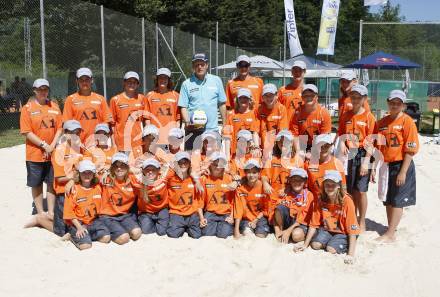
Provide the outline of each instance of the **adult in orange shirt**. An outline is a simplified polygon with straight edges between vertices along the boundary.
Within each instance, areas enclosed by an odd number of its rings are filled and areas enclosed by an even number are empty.
[[[348,157],[347,184],[347,191],[354,199],[356,211],[359,215],[360,229],[363,233],[366,229],[365,219],[368,203],[367,193],[371,175],[375,176],[375,169],[372,173],[371,159],[373,140],[371,137],[375,130],[376,122],[374,115],[363,107],[365,100],[367,100],[368,92],[367,88],[361,85],[354,85],[350,93],[353,109],[345,112],[340,119],[338,128],[339,142],[343,156]]]
[[[233,79],[228,81],[226,88],[226,95],[227,99],[226,104],[227,108],[231,110],[235,109],[236,102],[235,102],[238,92],[239,88],[245,88],[250,90],[252,94],[251,99],[256,109],[261,101],[263,83],[262,79],[250,75],[251,62],[249,57],[245,55],[240,55],[237,59],[236,63],[238,76]]]
[[[342,184],[345,190],[346,188],[346,182],[345,171],[343,163],[332,154],[333,142],[333,137],[329,134],[321,134],[316,137],[312,148],[311,159],[305,162],[305,167],[308,173],[308,188],[318,199],[321,193],[321,188],[324,176],[327,170],[334,170],[339,171],[342,177]]]
[[[111,113],[104,97],[92,91],[92,87],[93,79],[91,70],[87,68],[79,68],[76,73],[78,88],[77,92],[68,96],[65,100],[63,114],[64,121],[71,120],[75,120],[79,121],[82,127],[81,140],[85,145],[86,147],[93,143],[93,137],[95,126],[99,123],[111,123]]]
[[[137,240],[141,237],[142,231],[137,221],[136,215],[133,211],[133,207],[139,194],[139,183],[134,176],[129,171],[129,162],[128,157],[125,153],[119,152],[112,156],[112,164],[109,171],[111,173],[105,178],[102,183],[103,190],[101,207],[99,211],[100,216],[110,232],[111,240],[120,245],[128,243],[130,239]]]
[[[92,247],[92,241],[98,241],[104,243],[109,243],[111,239],[109,230],[98,216],[98,211],[101,204],[101,188],[96,173],[96,166],[89,160],[82,160],[78,165],[78,175],[75,185],[70,193],[66,197],[64,208],[64,213],[63,217],[67,224],[72,241],[78,249],[83,250],[88,249]]]
[[[145,116],[146,124],[153,124],[159,128],[161,137],[159,140],[159,144],[167,144],[167,136],[171,128],[179,127],[180,115],[180,109],[178,106],[179,93],[173,90],[173,83],[171,79],[171,71],[167,68],[161,68],[157,70],[154,90],[150,91],[145,97],[144,103],[145,107]]]
[[[262,104],[258,107],[257,111],[257,116],[260,121],[260,130],[261,144],[264,150],[263,156],[271,152],[274,144],[275,137],[280,131],[284,129],[288,129],[289,124],[287,120],[287,114],[286,109],[277,99],[277,87],[273,84],[267,84],[263,86],[262,97]]]
[[[298,110],[303,103],[302,94],[304,82],[304,78],[306,71],[306,63],[302,61],[295,61],[292,66],[291,73],[292,71],[292,81],[287,85],[280,88],[278,92],[278,98],[279,102],[283,104],[286,108],[288,117],[289,124],[296,110]]]
[[[296,137],[294,143],[296,152],[300,152],[302,146],[304,141],[303,141],[302,137],[307,137],[306,151],[310,150],[315,135],[330,133],[331,131],[331,119],[329,111],[318,103],[318,90],[316,86],[312,84],[306,84],[303,88],[302,96],[304,103],[298,111],[294,115],[290,123],[290,129],[295,137]]]
[[[360,233],[360,229],[357,221],[354,204],[350,196],[345,193],[342,184],[342,177],[338,171],[332,170],[328,170],[325,174],[323,184],[321,189],[322,193],[321,197],[316,205],[315,211],[309,231],[305,240],[304,245],[294,249],[297,251],[302,251],[310,244],[313,249],[318,250],[323,249],[332,254],[336,254],[348,253],[344,261],[347,264],[352,264],[354,259],[357,237]],[[314,231],[319,227],[318,232]]]
[[[27,184],[31,189],[33,200],[35,206],[36,214],[44,214],[43,201],[43,181],[47,184],[46,196],[48,204],[47,215],[52,218],[53,214],[55,195],[53,187],[53,168],[50,159],[50,155],[54,149],[62,131],[62,115],[57,103],[53,102],[48,99],[49,89],[49,82],[44,79],[36,79],[33,84],[34,96],[25,104],[21,110],[20,119],[20,133],[26,137],[26,154]]]
[[[339,81],[339,85],[341,96],[338,100],[338,114],[340,120],[342,116],[345,112],[353,109],[353,106],[350,94],[352,87],[357,84],[356,73],[352,72],[344,72],[341,76]],[[368,97],[363,104],[364,109],[370,111],[370,107],[368,101]]]
[[[377,133],[385,139],[385,143],[380,143],[379,148],[388,167],[388,185],[385,203],[388,222],[388,230],[377,240],[387,243],[397,240],[395,234],[401,219],[404,207],[412,206],[416,204],[416,174],[413,156],[419,151],[419,146],[418,131],[411,117],[404,113],[406,98],[405,93],[399,90],[392,90],[388,97],[388,103],[389,115],[378,121],[377,128]]]
[[[136,72],[130,71],[124,74],[124,78],[123,85],[124,91],[110,99],[110,108],[112,115],[112,125],[114,133],[114,140],[119,151],[129,152],[133,150],[133,148],[141,146],[142,142],[141,138],[142,130],[142,125],[144,105],[144,96],[138,92],[139,86],[139,76]]]
[[[225,150],[229,155],[236,151],[237,139],[237,135],[240,130],[247,130],[253,133],[253,138],[254,146],[259,146],[259,139],[260,125],[254,110],[254,104],[251,100],[251,92],[249,89],[241,88],[237,92],[237,97],[235,106],[233,110],[227,114],[227,121],[225,126],[223,127],[222,132],[225,139]]]
[[[166,182],[160,175],[161,164],[156,159],[148,158],[142,164],[142,170],[143,176],[142,187],[137,201],[138,209],[138,220],[142,230],[143,234],[150,234],[155,233],[160,236],[165,235],[169,222],[168,197],[168,190]]]
[[[201,177],[201,183],[204,188],[203,196],[204,212],[203,216],[206,220],[206,225],[202,229],[202,236],[215,236],[221,238],[226,238],[233,235],[233,226],[234,222],[233,215],[233,206],[234,192],[238,184],[229,173],[225,173],[225,169],[227,166],[227,158],[225,154],[218,152],[214,152],[210,157],[209,174],[205,175]]]
[[[244,168],[245,172],[245,176],[242,180],[241,184],[236,191],[234,201],[234,217],[235,221],[234,232],[234,237],[239,238],[246,228],[250,228],[258,238],[266,238],[270,230],[268,219],[268,209],[269,197],[263,192],[263,185],[260,179],[261,167],[260,163],[257,161],[252,159],[247,161]]]
[[[201,227],[206,225],[206,219],[203,218],[202,211],[203,206],[199,192],[202,187],[198,176],[191,169],[191,155],[187,152],[180,152],[175,155],[176,166],[169,173],[166,178],[168,191],[170,220],[167,230],[167,235],[172,238],[180,238],[186,231],[190,237],[196,239],[202,237]]]
[[[308,231],[308,226],[310,223],[313,215],[315,199],[313,194],[306,188],[307,176],[307,172],[302,168],[293,168],[289,174],[288,180],[283,190],[278,193],[279,198],[278,203],[275,209],[274,222],[273,227],[274,225],[275,236],[277,240],[283,243],[288,243],[290,238],[296,243],[304,240]]]

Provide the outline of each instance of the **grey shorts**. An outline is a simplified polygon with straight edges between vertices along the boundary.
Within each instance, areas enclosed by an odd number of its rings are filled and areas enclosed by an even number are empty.
[[[360,172],[362,160],[366,155],[366,151],[363,149],[359,149],[353,159],[348,160],[347,177],[346,175],[347,181],[347,190],[351,195],[353,191],[364,192],[368,192],[368,188],[370,180],[371,172],[371,168],[365,176],[360,176]]]
[[[265,235],[269,234],[270,230],[268,219],[265,217],[263,217],[257,221],[256,228],[254,229],[251,228],[254,233],[256,234],[260,234]],[[242,232],[244,231],[246,227],[250,228],[249,225],[249,221],[247,220],[241,220],[239,228],[241,233]]]
[[[192,215],[187,216],[183,216],[175,214],[170,214],[170,218],[168,227],[166,232],[169,237],[174,238],[178,238],[182,236],[186,231],[190,237],[196,239],[202,236],[200,225],[200,221],[199,217],[197,213],[193,213]]]
[[[110,232],[111,238],[113,240],[115,240],[123,234],[131,232],[134,228],[140,228],[140,227],[137,221],[136,215],[132,213],[125,214],[116,216],[110,216],[104,215],[100,217]]]
[[[50,161],[46,162],[38,162],[26,161],[27,177],[27,186],[31,187],[35,187],[39,186],[43,184],[43,182],[47,184],[52,186],[54,178],[54,174],[52,165]]]
[[[53,231],[55,234],[61,237],[65,235],[68,231],[68,228],[63,218],[64,208],[65,195],[64,194],[57,194],[55,200],[54,210]]]
[[[290,210],[287,206],[283,205],[278,205],[275,210],[279,212],[282,218],[283,222],[283,230],[287,229],[291,226],[296,222],[296,219],[290,216]],[[306,225],[301,224],[296,228],[301,228],[305,235],[306,235],[308,231],[308,226]]]
[[[204,236],[215,236],[221,238],[226,238],[233,235],[233,231],[234,225],[227,222],[224,220],[230,215],[220,215],[210,212],[205,212],[204,216],[207,221],[207,226],[201,229],[203,237]]]
[[[165,208],[156,213],[143,213],[138,216],[138,220],[143,234],[149,234],[156,233],[161,236],[165,235],[168,227],[169,221],[169,212],[167,208]]]
[[[329,246],[335,249],[338,254],[346,253],[348,249],[348,237],[346,234],[334,233],[329,232],[323,228],[322,227],[317,230],[317,232],[312,239],[312,242],[316,242],[320,243],[325,247]]]
[[[90,244],[93,242],[91,241],[96,241],[100,239],[105,236],[110,235],[110,232],[104,223],[100,218],[96,218],[91,224],[87,225],[82,225],[87,229],[88,233],[82,238],[78,238],[76,235],[77,230],[75,226],[71,226],[69,227],[69,231],[72,240],[75,245],[78,246],[82,244]]]
[[[389,168],[388,188],[387,193],[386,199],[384,202],[385,206],[389,205],[393,207],[400,208],[411,206],[416,204],[416,174],[414,162],[412,160],[409,166],[406,176],[405,184],[401,186],[396,186],[396,180],[400,170],[403,162],[399,161],[400,162],[393,162],[388,164]]]

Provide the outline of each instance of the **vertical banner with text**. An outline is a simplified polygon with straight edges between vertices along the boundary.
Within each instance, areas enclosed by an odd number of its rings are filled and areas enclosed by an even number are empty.
[[[340,0],[324,0],[322,9],[320,29],[318,42],[317,55],[334,55],[334,47],[337,27],[337,23],[340,4]]]
[[[303,54],[303,50],[302,50],[297,31],[294,11],[293,0],[284,0],[285,11],[286,19],[286,32],[288,40],[290,52],[290,56],[293,57]]]

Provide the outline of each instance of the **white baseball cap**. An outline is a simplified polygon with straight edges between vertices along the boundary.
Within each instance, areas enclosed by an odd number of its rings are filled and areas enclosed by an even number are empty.
[[[92,71],[88,68],[79,68],[76,73],[76,77],[79,78],[83,76],[86,76],[92,78]]]
[[[173,128],[171,129],[170,129],[168,133],[168,137],[174,137],[178,139],[180,139],[184,137],[184,135],[183,131],[179,128]]]
[[[249,64],[251,63],[250,58],[246,55],[241,55],[237,57],[236,63],[239,64],[241,62],[245,62]]]
[[[50,86],[49,87],[49,83],[46,79],[38,78],[40,79],[36,79],[33,84],[33,88],[41,88],[39,87],[45,86],[49,88]]]
[[[82,129],[80,122],[76,120],[69,120],[65,122],[64,121],[63,128],[64,130],[73,131],[77,129]]]
[[[147,137],[145,136],[152,135],[159,136],[159,130],[155,125],[151,124],[147,125],[146,125],[143,130],[142,137]]]
[[[241,130],[237,133],[237,139],[243,138],[243,139],[247,141],[251,141],[253,137],[251,132],[248,130],[243,130],[245,129]]]
[[[250,159],[245,163],[244,168],[246,170],[251,169],[255,167],[256,168],[261,169],[261,165],[260,164],[257,160],[253,159]]]
[[[312,84],[305,84],[303,88],[302,93],[303,93],[307,90],[309,90],[315,93],[316,94],[318,94],[318,87],[317,89],[316,85]]]
[[[297,60],[296,62],[295,60],[292,66],[292,68],[297,67],[303,70],[306,70],[306,63],[303,61]]]
[[[171,77],[171,71],[167,68],[159,68],[156,73],[156,76],[163,75],[165,75],[169,77],[170,79]]]
[[[238,98],[244,96],[244,97],[251,98],[252,96],[252,94],[250,90],[246,88],[241,88],[238,90],[237,97]]]
[[[207,138],[211,138],[215,140],[219,140],[220,136],[218,132],[214,131],[206,131],[202,133],[201,138],[202,141],[206,140]]]
[[[331,180],[337,183],[342,181],[342,177],[339,171],[335,170],[326,170],[323,179],[323,181],[327,180]]]
[[[270,83],[263,85],[262,95],[264,95],[268,93],[275,94],[277,93],[277,88],[274,84]]]
[[[155,159],[151,158],[147,159],[142,162],[142,169],[144,169],[149,166],[152,166],[158,169],[161,167],[159,161]]]
[[[368,90],[365,86],[358,84],[356,84],[352,86],[351,91],[352,92],[356,92],[360,94],[362,96],[367,96],[368,94]]]
[[[292,168],[289,174],[289,177],[298,176],[299,176],[303,178],[308,178],[308,174],[307,174],[306,170],[302,169],[304,168],[300,168],[294,167],[296,168]]]
[[[346,71],[341,74],[340,79],[344,79],[350,81],[356,79],[356,74],[352,71]]]
[[[395,98],[396,98],[400,99],[404,104],[407,100],[406,95],[403,91],[396,89],[398,90],[392,90],[389,94],[388,98],[386,99],[389,101]]]
[[[213,152],[209,157],[209,159],[212,161],[216,161],[221,159],[222,160],[226,162],[227,160],[227,158],[225,154],[221,152],[217,151]]]
[[[324,142],[325,143],[329,144],[333,144],[333,139],[331,135],[332,134],[319,134],[321,135],[316,135],[314,138],[314,143],[316,144]]]
[[[118,161],[127,165],[129,164],[129,159],[127,155],[126,154],[121,152],[118,152],[114,154],[111,161],[112,164]]]
[[[128,71],[130,72],[125,73],[124,78],[124,80],[127,80],[131,78],[135,78],[139,83],[140,79],[138,73],[137,73],[133,71]]]
[[[104,123],[100,123],[95,126],[95,130],[94,130],[96,134],[99,131],[103,131],[107,133],[110,133],[110,129],[108,125],[109,124]]]
[[[185,151],[181,151],[175,154],[175,161],[179,162],[180,160],[184,159],[191,160],[191,157],[189,153]]]
[[[80,161],[78,165],[78,171],[81,173],[87,171],[93,171],[91,172],[96,173],[96,167],[94,163],[90,160],[89,159],[85,159],[85,160]]]
[[[292,133],[288,130],[284,129],[280,131],[276,136],[276,141],[282,140],[280,139],[283,137],[288,140],[291,141],[294,139]]]

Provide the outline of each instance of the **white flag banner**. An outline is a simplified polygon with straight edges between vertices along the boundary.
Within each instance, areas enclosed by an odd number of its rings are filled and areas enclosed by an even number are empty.
[[[334,55],[334,48],[338,17],[340,2],[340,0],[324,0],[322,9],[320,29],[318,42],[317,55]]]
[[[370,6],[383,5],[387,4],[388,0],[364,0],[364,6]]]
[[[362,72],[362,79],[363,77],[362,81],[364,86],[368,86],[370,81],[369,78],[369,76],[368,69],[363,69]]]
[[[290,53],[291,58],[299,55],[303,54],[303,52],[299,39],[297,31],[294,11],[293,0],[284,0],[286,20],[286,31],[289,45]]]

